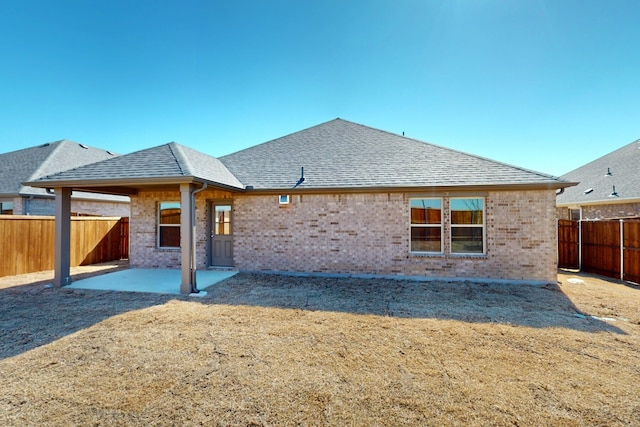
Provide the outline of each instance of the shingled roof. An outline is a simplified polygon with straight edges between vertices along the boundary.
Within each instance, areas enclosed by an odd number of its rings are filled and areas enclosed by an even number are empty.
[[[299,181],[304,166],[304,180],[299,189],[343,188],[444,187],[448,186],[543,185],[559,188],[571,184],[552,176],[532,171],[435,145],[351,122],[339,118],[238,152],[220,158],[221,162],[243,183],[256,189],[290,189]]]
[[[79,167],[41,178],[33,185],[66,186],[85,189],[112,186],[129,186],[142,188],[135,183],[156,184],[194,181],[212,183],[232,190],[277,191],[296,187],[300,190],[378,189],[466,187],[524,186],[546,188],[561,188],[574,184],[555,177],[453,150],[340,119],[336,119],[217,159],[176,143],[171,143],[121,156],[87,166]],[[304,169],[304,180],[300,180]]]
[[[65,140],[58,141],[7,153],[0,154],[0,194],[14,196],[21,195],[25,196],[32,195],[45,195],[45,189],[31,187],[22,183],[36,180],[44,176],[54,174],[72,168],[97,162],[118,156],[111,152]]]
[[[83,186],[88,186],[105,183],[118,183],[124,185],[133,185],[137,183],[162,182],[176,182],[194,180],[213,183],[237,189],[244,189],[243,185],[218,159],[182,145],[173,142],[167,144],[131,153],[86,166],[75,168],[42,178],[38,181],[45,182],[50,186],[71,184],[75,182],[81,182]]]
[[[610,153],[588,163],[562,176],[563,179],[578,182],[577,186],[566,189],[564,193],[557,197],[557,204],[562,206],[573,205],[584,205],[604,203],[611,203],[640,200],[640,140],[636,140]],[[611,195],[615,187],[615,195]]]

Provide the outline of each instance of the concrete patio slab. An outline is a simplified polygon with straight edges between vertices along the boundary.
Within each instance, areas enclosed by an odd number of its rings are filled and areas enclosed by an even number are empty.
[[[76,289],[103,290],[116,291],[162,293],[167,294],[180,294],[181,271],[177,269],[153,269],[131,268],[127,269],[79,280],[72,283],[65,288]],[[204,289],[216,283],[235,275],[238,271],[202,270],[198,270],[196,274],[196,283],[200,293],[190,294],[194,296],[206,296]]]

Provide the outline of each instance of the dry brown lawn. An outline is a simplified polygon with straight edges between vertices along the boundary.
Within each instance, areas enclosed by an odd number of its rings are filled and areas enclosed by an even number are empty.
[[[416,425],[621,426],[640,425],[640,288],[584,275],[561,273],[557,286],[538,287],[517,285],[310,278],[240,274],[208,289],[206,298],[45,288],[48,277],[18,276],[0,279],[0,425],[125,425],[129,426],[170,425]],[[584,283],[570,283],[569,278],[580,278]]]

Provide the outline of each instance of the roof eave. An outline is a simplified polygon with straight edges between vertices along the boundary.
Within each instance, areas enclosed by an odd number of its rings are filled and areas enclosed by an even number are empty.
[[[543,183],[501,184],[479,184],[469,185],[465,184],[457,185],[423,185],[409,186],[405,185],[391,186],[335,187],[306,187],[302,186],[293,188],[246,188],[246,194],[279,194],[288,193],[292,194],[301,193],[369,193],[392,192],[408,192],[431,191],[437,192],[486,191],[503,191],[526,190],[555,190],[572,186],[577,185],[577,183],[567,182],[547,182]]]
[[[9,198],[22,197],[21,193],[0,193],[0,198]]]
[[[229,191],[242,192],[246,190],[243,188],[208,180],[192,176],[187,176],[179,177],[171,176],[169,177],[153,177],[131,178],[93,179],[89,180],[85,179],[81,180],[39,180],[31,182],[25,182],[24,185],[40,188],[70,188],[81,191],[100,193],[113,194],[133,195],[137,193],[137,189],[143,187],[148,187],[187,184],[193,183],[200,184],[204,184]]]
[[[556,205],[558,207],[583,206],[602,205],[606,205],[626,203],[640,203],[640,197],[631,197],[627,198],[615,197],[611,197],[611,198],[595,200],[585,200],[577,201],[557,202]]]

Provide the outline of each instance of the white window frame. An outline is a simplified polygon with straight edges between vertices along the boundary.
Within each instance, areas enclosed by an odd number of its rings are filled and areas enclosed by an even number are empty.
[[[163,203],[170,204],[177,204],[181,210],[182,209],[180,201],[160,201],[157,205],[157,248],[164,249],[173,249],[180,248],[180,245],[176,246],[161,246],[161,228],[166,227],[175,227],[180,228],[182,223],[174,224],[161,224],[161,207]]]
[[[451,197],[449,200],[449,250],[451,255],[456,256],[481,256],[486,255],[487,248],[486,239],[486,197],[482,196],[463,196],[459,197]],[[482,224],[453,224],[453,200],[467,200],[470,199],[482,199]],[[453,252],[453,230],[456,228],[482,228],[482,252]]]
[[[409,199],[409,250],[410,254],[437,255],[443,255],[444,251],[444,199],[441,197],[413,197]],[[441,215],[439,224],[413,224],[411,220],[411,202],[415,200],[438,200],[440,203],[440,207]],[[436,227],[440,229],[440,251],[413,251],[411,247],[411,234],[413,228],[436,228]]]

